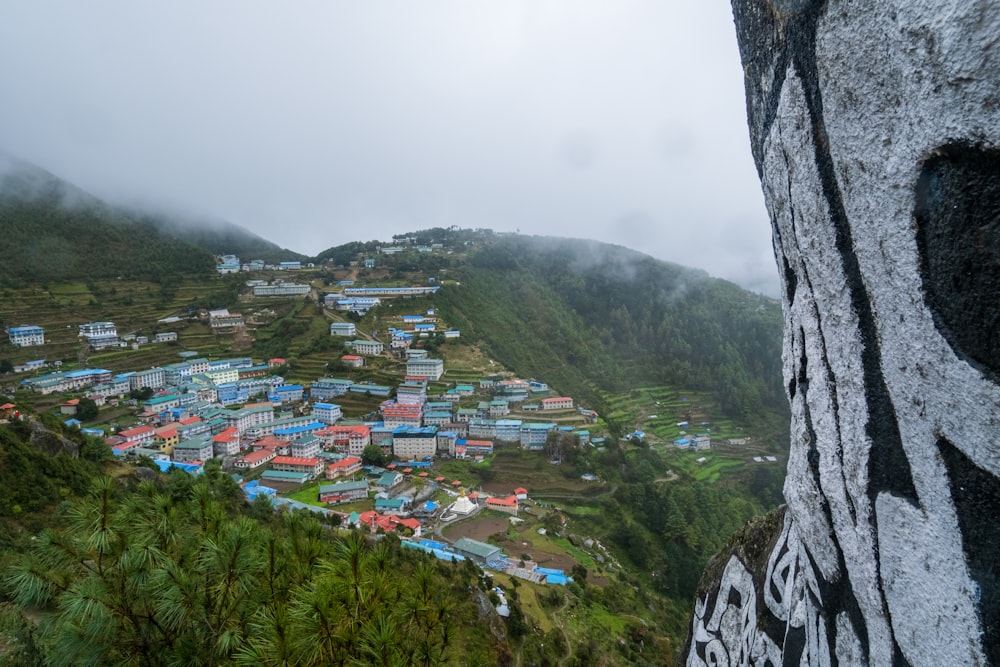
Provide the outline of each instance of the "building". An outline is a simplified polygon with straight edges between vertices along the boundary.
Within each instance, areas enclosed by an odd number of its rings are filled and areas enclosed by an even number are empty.
[[[140,390],[146,388],[158,389],[165,386],[165,374],[163,368],[152,368],[129,374],[129,384],[132,391]]]
[[[124,442],[136,446],[143,446],[152,441],[156,434],[155,429],[149,426],[143,425],[134,427],[116,433],[119,437],[124,438]]]
[[[222,457],[235,455],[239,453],[241,448],[241,440],[240,435],[237,429],[231,427],[212,437],[214,456]]]
[[[258,297],[291,296],[302,296],[308,294],[311,290],[310,285],[285,282],[274,282],[276,283],[261,285],[256,285],[252,286],[253,296]]]
[[[357,339],[346,344],[358,354],[365,356],[376,356],[382,354],[384,348],[382,342]]]
[[[362,460],[357,457],[349,456],[326,466],[326,478],[329,480],[350,476],[362,470]]]
[[[486,508],[507,513],[516,516],[518,511],[518,500],[516,495],[512,495],[505,498],[493,497],[487,498],[486,503]]]
[[[364,366],[364,358],[356,355],[343,355],[340,360],[346,365],[350,367],[356,368],[360,368]]]
[[[352,337],[357,335],[357,330],[356,325],[352,322],[331,322],[330,327],[330,335],[335,336],[347,336]]]
[[[348,297],[338,294],[328,294],[324,300],[325,307],[347,312],[353,312],[360,316],[364,316],[369,310],[380,305],[380,300],[376,298],[359,297],[361,298]]]
[[[432,457],[436,454],[437,448],[436,427],[400,427],[393,432],[393,453],[395,458],[402,460],[421,460]]]
[[[23,325],[16,327],[10,327],[7,331],[10,343],[17,347],[23,347],[43,345],[45,343],[44,336],[44,328],[32,325]]]
[[[205,435],[182,441],[174,446],[172,457],[175,462],[192,462],[196,461],[203,462],[213,458],[214,452],[214,445],[212,439]]]
[[[360,457],[367,446],[371,444],[371,434],[369,426],[361,424],[347,425],[333,426],[316,433],[317,437],[326,442],[338,452],[348,454],[353,457]]]
[[[329,378],[322,378],[312,383],[310,390],[310,397],[312,400],[323,401],[346,394],[352,385],[352,381],[347,379]]]
[[[455,454],[456,458],[473,458],[480,456],[485,457],[493,454],[494,448],[493,442],[486,440],[457,439],[455,443]],[[459,455],[460,447],[463,453],[463,457]]]
[[[569,397],[551,397],[540,400],[541,410],[556,410],[573,409],[573,399]]]
[[[423,359],[409,358],[406,363],[406,376],[423,377],[433,381],[441,380],[440,379],[444,373],[443,359]]]
[[[161,343],[177,341],[178,339],[178,334],[175,332],[162,332],[154,335],[153,343]]]
[[[336,503],[349,502],[364,499],[368,497],[369,487],[367,480],[360,481],[344,481],[331,484],[324,484],[319,486],[319,501],[332,504]]]
[[[422,406],[417,404],[412,404],[390,403],[381,407],[381,411],[385,427],[394,428],[402,426],[413,427],[418,427],[422,425],[423,411]]]
[[[318,458],[310,458],[286,456],[276,456],[271,462],[271,469],[276,471],[300,473],[307,473],[311,479],[320,474],[323,468],[323,461]]]
[[[522,447],[526,449],[537,450],[543,449],[549,433],[555,429],[555,425],[550,423],[522,423],[520,443]]]
[[[402,482],[403,478],[402,474],[389,472],[385,472],[376,482],[376,486],[381,491],[388,492]]]
[[[329,403],[315,403],[312,408],[312,417],[323,424],[333,425],[343,417],[340,405]]]
[[[79,325],[79,336],[85,339],[88,345],[97,350],[119,346],[119,341],[116,326],[113,322],[93,322],[85,324]]]
[[[454,550],[460,554],[469,558],[480,564],[486,564],[500,559],[502,552],[499,547],[468,538],[460,538],[453,546]]]
[[[244,326],[244,320],[241,313],[230,313],[227,309],[211,310],[209,316],[210,325],[213,333],[230,333],[243,326]]]
[[[343,295],[350,297],[385,297],[414,296],[432,294],[439,290],[439,286],[415,286],[411,287],[352,287],[344,288]]]
[[[290,444],[290,456],[300,458],[311,458],[318,457],[321,451],[321,441],[313,435],[308,435],[301,438],[294,440]]]
[[[270,400],[275,403],[282,404],[297,402],[303,400],[304,396],[304,386],[296,384],[283,384],[274,388],[270,395]]]

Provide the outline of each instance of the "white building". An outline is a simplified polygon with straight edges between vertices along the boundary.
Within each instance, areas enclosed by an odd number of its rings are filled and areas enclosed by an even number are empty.
[[[443,360],[439,359],[412,359],[407,359],[406,370],[406,376],[424,377],[430,380],[435,381],[439,380],[444,373]]]
[[[79,325],[79,336],[86,339],[88,345],[96,350],[118,346],[119,342],[117,333],[116,326],[113,322],[92,322],[85,324]]]
[[[332,322],[330,325],[330,335],[341,336],[356,336],[357,332],[356,325],[351,322]]]
[[[322,403],[317,403],[313,405],[311,416],[317,421],[330,425],[334,424],[343,417],[341,408],[338,404]]]
[[[360,355],[369,356],[376,356],[381,354],[383,350],[383,344],[377,341],[370,341],[358,339],[347,343],[351,348]]]
[[[10,343],[17,347],[23,347],[43,345],[45,343],[44,336],[44,331],[42,327],[31,325],[24,325],[17,327],[11,327],[7,330]]]

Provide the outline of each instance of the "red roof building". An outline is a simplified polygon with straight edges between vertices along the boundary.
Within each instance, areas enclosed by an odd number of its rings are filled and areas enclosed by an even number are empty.
[[[326,479],[330,480],[345,476],[351,475],[361,470],[362,466],[362,459],[355,457],[349,457],[328,465],[326,469]]]
[[[505,498],[499,498],[495,497],[487,498],[486,503],[487,508],[511,514],[516,516],[518,511],[518,501],[517,496],[513,495]]]
[[[271,463],[271,469],[276,471],[297,472],[305,472],[314,475],[318,475],[322,472],[323,466],[322,459],[309,457],[275,456]]]
[[[269,462],[277,456],[273,450],[265,449],[260,449],[248,453],[236,460],[234,466],[238,469],[252,469]]]

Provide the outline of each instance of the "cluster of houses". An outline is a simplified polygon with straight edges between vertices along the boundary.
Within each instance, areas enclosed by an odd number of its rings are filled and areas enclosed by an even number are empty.
[[[178,337],[176,332],[164,332],[155,334],[152,340],[147,336],[132,334],[126,334],[119,336],[116,325],[112,322],[91,322],[79,325],[79,340],[95,350],[152,343],[160,343],[176,341]],[[36,325],[23,325],[7,328],[8,340],[13,346],[21,348],[44,345],[46,342],[44,328]]]
[[[285,363],[281,358],[259,364],[248,358],[219,359],[187,358],[175,364],[118,374],[98,368],[49,373],[23,380],[21,385],[42,394],[81,392],[99,406],[120,401],[138,390],[151,389],[154,394],[140,403],[139,424],[106,438],[116,455],[139,454],[180,463],[199,463],[211,458],[235,457],[234,467],[248,471],[267,466],[270,479],[301,482],[323,476],[330,480],[354,473],[366,446],[378,445],[386,456],[399,461],[429,461],[438,455],[479,461],[493,453],[495,445],[513,445],[540,451],[551,432],[564,432],[582,444],[590,443],[589,431],[546,421],[525,421],[508,417],[512,403],[528,396],[530,391],[547,392],[545,384],[516,380],[483,380],[478,387],[461,384],[430,396],[430,383],[442,378],[443,360],[429,358],[424,350],[409,350],[405,378],[396,388],[329,377],[320,378],[308,387],[288,382],[273,372]],[[385,397],[372,421],[347,423],[335,399],[351,391]],[[549,397],[535,405],[539,411],[573,410],[573,400],[567,397]],[[489,400],[478,400],[475,407],[459,408],[460,400],[478,392],[490,391]],[[66,402],[63,413],[72,416],[72,406]]]
[[[299,261],[284,261],[277,264],[267,264],[263,259],[254,259],[243,263],[237,255],[227,254],[217,258],[216,269],[220,275],[240,272],[273,271],[287,271],[300,270],[306,268],[315,268],[313,263],[304,264]]]

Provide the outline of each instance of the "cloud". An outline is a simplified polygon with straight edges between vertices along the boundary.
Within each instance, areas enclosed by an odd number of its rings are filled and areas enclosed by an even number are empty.
[[[308,1],[288,4],[181,1],[156,5],[62,1],[12,4],[0,11],[0,59],[18,66],[0,69],[0,145],[102,197],[145,206],[174,207],[237,223],[273,241],[309,255],[350,240],[366,240],[424,227],[453,225],[597,239],[627,245],[659,258],[695,266],[774,295],[777,289],[768,224],[748,146],[739,58],[727,3],[471,1],[353,3]]]

